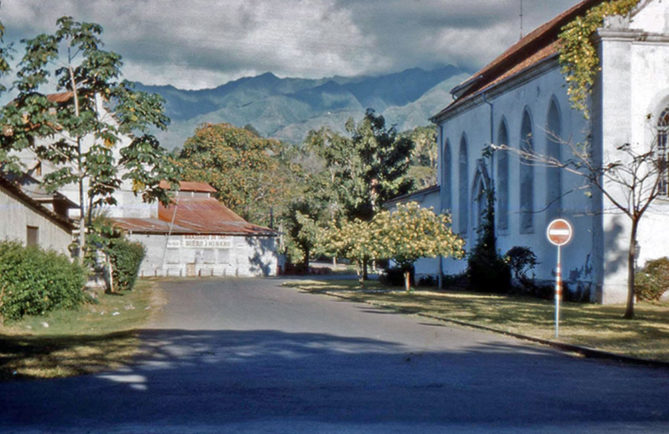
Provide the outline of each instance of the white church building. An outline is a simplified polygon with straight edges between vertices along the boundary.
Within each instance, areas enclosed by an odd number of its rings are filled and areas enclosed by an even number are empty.
[[[669,124],[669,0],[641,0],[628,17],[609,17],[594,36],[600,59],[600,67],[589,103],[591,118],[587,120],[581,111],[572,108],[558,60],[558,35],[562,26],[603,1],[585,0],[530,33],[489,64],[451,91],[454,100],[431,119],[438,127],[439,163],[438,183],[440,188],[401,200],[415,200],[453,215],[453,229],[466,240],[468,250],[475,245],[485,203],[482,192],[494,183],[497,247],[502,254],[515,245],[530,247],[541,263],[534,269],[537,280],[553,281],[557,249],[546,240],[546,225],[557,216],[568,219],[574,227],[574,239],[563,250],[562,276],[571,290],[580,292],[593,301],[608,303],[624,301],[627,293],[626,278],[630,220],[582,177],[562,170],[523,162],[515,152],[495,151],[492,157],[482,155],[489,144],[519,148],[523,142],[537,153],[564,160],[569,157],[569,143],[591,143],[593,156],[597,161],[614,161],[617,146],[628,143],[636,147],[647,147],[656,140],[665,143]],[[647,260],[669,255],[669,197],[666,190],[641,221],[637,262],[640,266]],[[416,264],[417,275],[457,274],[466,270],[466,261],[421,259]],[[666,147],[660,147],[658,152],[666,154]]]

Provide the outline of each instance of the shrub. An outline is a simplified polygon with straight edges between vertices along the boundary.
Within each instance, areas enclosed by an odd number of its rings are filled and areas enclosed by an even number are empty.
[[[476,251],[469,256],[467,274],[469,281],[470,288],[479,291],[486,291],[498,293],[507,293],[510,289],[510,282],[511,278],[510,267],[499,254],[492,252],[478,252]]]
[[[70,262],[66,256],[52,251],[44,251],[35,247],[23,247],[19,242],[0,242],[0,313],[5,320],[17,320],[26,315],[42,315],[54,309],[71,309],[80,306],[86,299],[83,289],[87,278],[87,273],[84,267]]]
[[[115,291],[128,290],[132,289],[137,277],[141,263],[145,255],[145,249],[142,244],[128,241],[122,238],[110,238],[107,250],[112,266],[112,273]]]
[[[665,291],[669,288],[669,258],[665,257],[658,259],[647,261],[644,267],[636,274],[635,281],[635,293],[640,300],[656,301],[660,299]]]
[[[519,246],[514,246],[505,254],[505,258],[512,272],[515,279],[522,284],[529,287],[532,284],[531,279],[527,277],[527,273],[533,269],[537,263],[537,258],[530,248]]]

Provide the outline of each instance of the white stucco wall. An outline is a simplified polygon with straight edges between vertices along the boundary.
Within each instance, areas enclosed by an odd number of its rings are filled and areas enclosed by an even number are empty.
[[[547,137],[546,127],[548,110],[553,99],[558,107],[561,123],[561,137],[565,143],[583,143],[588,131],[592,131],[592,153],[597,160],[608,162],[616,159],[615,147],[625,143],[646,147],[654,138],[653,124],[647,120],[647,115],[656,117],[669,103],[669,2],[661,0],[640,3],[644,6],[629,21],[622,19],[610,19],[599,33],[602,70],[595,85],[591,102],[592,124],[586,121],[580,112],[570,108],[565,83],[555,60],[546,61],[511,79],[501,83],[484,95],[448,113],[439,124],[441,204],[444,208],[448,202],[447,192],[450,188],[455,230],[462,227],[458,198],[463,194],[469,213],[466,230],[460,234],[467,239],[467,248],[473,247],[476,235],[474,182],[483,147],[490,142],[490,102],[493,112],[493,142],[497,144],[499,128],[503,118],[506,123],[509,145],[516,148],[520,144],[523,112],[530,113],[535,151],[546,155]],[[563,249],[563,277],[575,287],[591,288],[591,298],[608,303],[624,301],[626,293],[626,264],[629,227],[627,218],[613,211],[613,206],[595,190],[584,185],[583,178],[563,172],[561,182],[563,195],[561,216],[571,221],[575,230],[574,241]],[[534,167],[533,185],[534,219],[532,229],[524,232],[520,227],[520,160],[513,153],[509,157],[509,229],[497,231],[499,251],[503,253],[515,245],[530,247],[538,256],[540,263],[536,269],[536,278],[553,280],[557,249],[546,241],[545,229],[550,217],[545,210],[547,185],[546,167]],[[641,222],[639,237],[640,251],[639,266],[648,259],[669,255],[669,199],[659,199]],[[459,147],[464,134],[467,142],[467,186],[459,192]],[[444,261],[443,268],[446,274],[463,272],[466,261]],[[450,144],[450,166],[445,165],[446,143]],[[569,154],[569,145],[561,146],[562,160]],[[491,174],[491,162],[489,158],[482,163]],[[499,186],[499,177],[494,173],[495,184]]]
[[[38,246],[47,250],[52,250],[69,256],[68,246],[72,241],[72,236],[69,231],[56,224],[46,217],[27,206],[13,195],[0,187],[0,214],[2,217],[2,221],[0,225],[0,240],[15,240],[20,242],[25,245],[27,241],[27,226],[38,227]]]
[[[610,19],[599,32],[599,45],[602,67],[599,85],[601,90],[595,95],[602,101],[594,101],[594,107],[600,110],[593,114],[602,127],[595,131],[594,137],[604,149],[603,159],[605,163],[626,157],[614,148],[627,142],[640,152],[647,150],[654,144],[657,118],[662,109],[669,107],[669,30],[667,26],[669,11],[669,2],[656,0],[649,3],[628,21],[623,19]],[[626,281],[627,277],[626,258],[619,250],[627,248],[629,237],[629,219],[621,214],[606,198],[603,202],[607,213],[603,216],[604,234],[604,270],[607,289],[604,293],[604,302],[623,302],[627,293]],[[656,201],[641,220],[638,237],[640,249],[637,264],[642,266],[647,260],[669,255],[669,232],[665,230],[669,224],[669,198],[663,197]],[[607,183],[609,191],[619,192],[615,183]],[[624,203],[624,198],[620,191],[615,197]]]
[[[533,224],[529,230],[521,230],[520,187],[521,162],[518,155],[507,151],[496,151],[493,159],[495,168],[491,171],[491,159],[482,157],[483,148],[490,143],[490,107],[480,96],[474,105],[464,108],[440,124],[440,164],[439,179],[442,184],[450,179],[454,226],[457,232],[461,227],[461,215],[458,208],[460,194],[464,194],[469,211],[466,232],[461,232],[468,250],[475,245],[478,226],[475,217],[475,185],[477,172],[482,167],[499,185],[498,162],[501,152],[507,152],[509,172],[508,229],[497,229],[498,250],[503,253],[515,246],[530,247],[540,261],[535,270],[537,279],[553,280],[557,249],[546,240],[545,231],[550,218],[546,210],[547,168],[534,165],[533,190]],[[548,112],[552,102],[557,105],[561,127],[561,151],[563,158],[570,153],[570,143],[582,142],[587,125],[581,113],[571,110],[564,89],[564,82],[556,62],[552,61],[540,67],[535,73],[515,82],[500,86],[485,97],[492,106],[493,142],[500,146],[498,134],[503,122],[506,126],[509,146],[519,149],[524,112],[528,112],[531,120],[533,141],[536,153],[545,154],[549,135],[547,126]],[[593,250],[593,216],[585,212],[593,207],[592,201],[581,188],[585,182],[580,177],[563,173],[561,177],[562,193],[562,211],[559,216],[566,218],[574,224],[576,235],[573,242],[564,250],[563,273],[566,279],[589,285],[593,282],[595,271],[592,264]],[[459,154],[462,136],[466,136],[468,183],[464,192],[459,190]],[[443,266],[445,274],[456,274],[465,271],[466,261],[445,260]],[[443,167],[446,142],[450,145],[451,163],[449,168]],[[495,203],[499,220],[499,203]]]
[[[147,253],[139,272],[140,276],[228,276],[243,277],[272,276],[276,275],[278,259],[276,252],[275,239],[270,237],[216,236],[153,235],[135,234],[129,234],[128,239],[142,243],[146,247]]]

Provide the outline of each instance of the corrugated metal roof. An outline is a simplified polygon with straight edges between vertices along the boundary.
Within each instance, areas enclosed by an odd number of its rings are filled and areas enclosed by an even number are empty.
[[[265,236],[275,236],[276,232],[268,228],[252,224],[243,219],[217,200],[213,198],[183,197],[177,197],[176,203],[166,207],[159,204],[159,218],[146,219],[134,218],[118,218],[112,219],[117,227],[134,233],[157,234],[168,234],[232,235]]]
[[[183,181],[179,181],[179,191],[205,192],[213,193],[217,190],[207,183],[203,182]],[[169,183],[165,181],[161,181],[159,186],[164,189],[169,189],[170,187]]]

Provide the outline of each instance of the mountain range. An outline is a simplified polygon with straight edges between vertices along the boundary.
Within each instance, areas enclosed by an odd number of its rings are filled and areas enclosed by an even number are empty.
[[[258,76],[241,78],[211,89],[193,90],[178,89],[170,85],[162,86],[151,86],[137,83],[137,89],[159,94],[166,99],[166,114],[172,119],[168,131],[156,133],[160,141],[169,150],[181,147],[199,124],[225,122],[240,127],[251,124],[261,135],[295,143],[301,142],[310,130],[326,126],[342,132],[345,123],[350,117],[358,121],[369,107],[385,117],[389,125],[396,125],[399,132],[429,123],[429,117],[435,114],[451,101],[449,90],[470,76],[468,72],[451,65],[428,71],[418,68],[409,69],[398,73],[376,76],[344,77],[337,76],[319,79],[281,78],[269,72]]]

